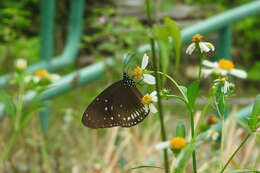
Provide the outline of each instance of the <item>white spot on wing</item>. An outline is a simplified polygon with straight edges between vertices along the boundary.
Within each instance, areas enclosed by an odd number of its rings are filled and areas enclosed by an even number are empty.
[[[107,109],[109,108],[105,107],[105,111],[109,110]]]

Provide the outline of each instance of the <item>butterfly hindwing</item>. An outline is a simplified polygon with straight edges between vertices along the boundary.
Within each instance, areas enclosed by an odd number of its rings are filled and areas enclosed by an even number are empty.
[[[142,95],[134,85],[130,85],[124,80],[116,82],[103,91],[100,95],[97,96],[94,100],[88,107],[84,113],[82,120],[83,124],[91,128],[105,128],[117,126],[126,127],[130,127],[135,125],[142,121],[149,113],[149,110],[146,110],[141,102]]]

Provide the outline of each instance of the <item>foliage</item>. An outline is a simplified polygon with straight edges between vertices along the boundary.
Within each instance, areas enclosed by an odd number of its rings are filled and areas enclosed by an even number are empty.
[[[85,52],[91,52],[97,56],[101,54],[111,55],[115,55],[118,53],[127,52],[132,49],[136,48],[139,45],[147,41],[147,37],[144,36],[146,31],[144,25],[139,22],[136,18],[130,17],[121,17],[119,18],[115,17],[116,13],[115,9],[111,7],[107,7],[105,8],[97,8],[93,9],[92,16],[88,17],[84,23],[88,24],[87,32],[82,36],[83,42],[81,45]]]

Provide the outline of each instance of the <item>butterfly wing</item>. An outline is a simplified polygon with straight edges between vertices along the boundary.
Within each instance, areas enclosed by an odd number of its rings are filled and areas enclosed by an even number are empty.
[[[149,114],[149,110],[146,110],[141,102],[142,95],[139,91],[135,86],[130,86],[124,85],[124,81],[122,80],[113,84],[106,89],[99,95],[93,101],[88,107],[84,113],[82,119],[83,124],[91,128],[105,128],[117,126],[126,127],[130,127],[135,125],[139,123]]]

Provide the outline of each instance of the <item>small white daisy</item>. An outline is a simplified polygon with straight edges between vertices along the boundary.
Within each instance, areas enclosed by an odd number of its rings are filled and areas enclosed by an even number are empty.
[[[185,147],[187,143],[185,139],[181,137],[175,137],[171,139],[171,140],[158,143],[155,147],[156,150],[160,150],[164,149],[171,148],[175,150],[179,150]]]
[[[135,77],[140,79],[142,78],[144,82],[148,84],[153,85],[155,84],[155,77],[149,74],[143,74],[143,70],[147,67],[149,58],[145,53],[142,60],[141,68],[138,66],[134,69]]]
[[[208,130],[208,132],[206,133],[208,133],[207,137],[210,138],[215,141],[218,139],[219,135],[219,133],[215,130]]]
[[[203,76],[205,76],[206,77],[214,72],[217,72],[223,76],[230,74],[237,77],[245,79],[246,77],[247,79],[247,72],[243,70],[237,69],[234,68],[234,65],[232,61],[223,59],[221,59],[217,62],[212,62],[207,60],[203,60],[202,64],[209,68],[203,68],[202,71]]]
[[[148,94],[144,95],[142,99],[141,98],[141,102],[145,105],[146,112],[148,112],[149,108],[152,113],[157,113],[158,111],[157,109],[152,102],[157,102],[158,100],[157,96],[157,92],[155,91],[154,91],[150,94]]]
[[[19,70],[26,70],[27,68],[27,61],[24,59],[20,58],[18,59],[14,62],[14,64],[15,68]]]
[[[192,43],[190,44],[186,50],[186,53],[190,55],[192,54],[192,53],[196,48],[196,44],[198,44],[200,48],[202,54],[204,52],[209,52],[210,50],[214,51],[215,49],[215,48],[211,43],[207,42],[202,42],[203,36],[199,35],[201,34],[197,34],[195,35],[194,35],[192,39]]]

